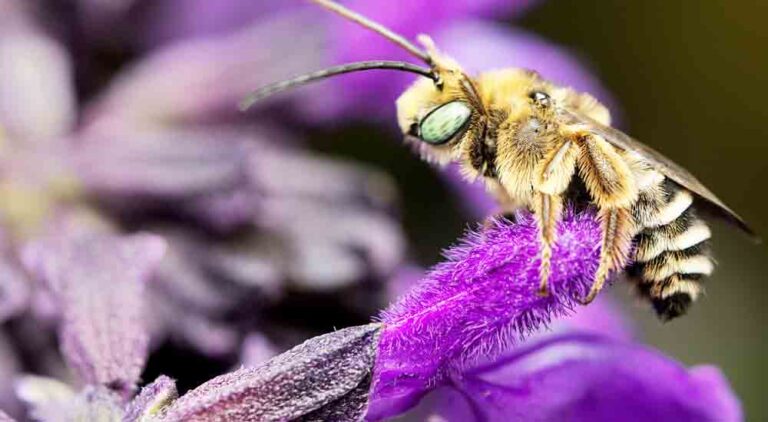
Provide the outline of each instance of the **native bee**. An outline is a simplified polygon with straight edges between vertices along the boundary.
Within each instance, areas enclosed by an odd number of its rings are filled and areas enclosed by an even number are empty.
[[[509,211],[522,207],[529,209],[535,216],[540,233],[540,294],[547,295],[552,246],[556,240],[556,228],[566,201],[596,207],[602,230],[601,254],[591,289],[582,301],[587,304],[594,299],[611,272],[624,269],[632,261],[627,273],[637,284],[642,295],[650,300],[660,318],[667,320],[681,315],[702,291],[701,280],[713,271],[713,262],[708,250],[711,229],[697,216],[696,209],[711,211],[753,235],[741,218],[687,171],[662,155],[612,127],[609,110],[592,96],[550,83],[531,70],[513,68],[468,75],[457,62],[439,52],[430,38],[424,35],[418,36],[421,48],[379,24],[329,0],[312,0],[320,5],[380,34],[402,47],[427,65],[423,67],[404,62],[384,61],[357,62],[330,68],[266,86],[245,99],[243,109],[276,92],[340,74],[375,69],[391,69],[423,75],[396,100],[398,121],[407,143],[413,144],[425,159],[440,164],[459,162],[466,178],[482,180],[504,210]]]

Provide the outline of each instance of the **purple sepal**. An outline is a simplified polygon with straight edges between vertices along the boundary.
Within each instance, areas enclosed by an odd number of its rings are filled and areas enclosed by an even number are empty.
[[[29,271],[44,281],[57,299],[62,313],[62,320],[59,331],[62,352],[66,360],[85,384],[104,386],[125,396],[133,390],[144,366],[149,338],[144,325],[143,294],[145,282],[163,255],[166,245],[161,238],[147,234],[124,236],[82,233],[75,236],[61,235],[32,243],[23,251],[23,260]]]
[[[178,397],[177,389],[174,380],[166,376],[162,375],[153,382],[143,387],[139,393],[128,405],[123,418],[123,422],[138,422],[148,420],[160,414],[165,407]]]
[[[549,323],[552,318],[569,314],[575,305],[575,300],[585,295],[598,261],[600,231],[599,224],[592,213],[574,215],[568,211],[559,227],[558,242],[553,250],[549,297],[539,296],[539,242],[536,226],[530,214],[520,214],[516,225],[504,220],[495,221],[482,233],[470,233],[460,244],[446,251],[446,261],[438,265],[425,276],[421,283],[382,314],[382,322],[386,325],[381,337],[374,385],[368,417],[374,420],[400,413],[417,402],[429,389],[467,368],[489,361],[527,334]]]
[[[169,406],[163,417],[163,421],[252,420],[291,420],[296,419],[349,421],[361,419],[366,411],[372,371],[381,329],[381,324],[371,324],[363,326],[352,327],[314,338],[272,359],[260,367],[246,368],[215,378],[186,394]]]
[[[564,336],[541,342],[509,355],[491,364],[475,368],[450,379],[449,385],[434,392],[437,396],[433,414],[440,416],[439,420],[468,422],[475,421],[495,422],[523,420],[528,421],[711,421],[726,422],[743,420],[739,403],[719,370],[709,366],[699,366],[688,370],[673,360],[653,350],[634,344],[614,341],[589,335]]]

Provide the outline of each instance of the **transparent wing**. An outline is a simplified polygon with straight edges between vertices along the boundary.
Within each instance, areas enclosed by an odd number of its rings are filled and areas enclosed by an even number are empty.
[[[606,141],[623,150],[635,152],[653,164],[664,175],[696,195],[707,208],[714,214],[733,224],[754,238],[756,238],[754,231],[746,224],[742,218],[726,205],[694,176],[690,172],[655,150],[616,129],[602,124],[580,113],[562,108],[561,112],[567,121],[574,123],[579,123],[590,127],[592,132],[603,137]]]

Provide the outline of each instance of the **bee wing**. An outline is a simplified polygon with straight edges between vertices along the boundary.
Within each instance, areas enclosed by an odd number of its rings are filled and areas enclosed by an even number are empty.
[[[562,110],[568,121],[588,126],[592,132],[603,137],[609,143],[623,150],[637,153],[651,163],[663,174],[667,177],[693,193],[707,205],[710,211],[734,225],[756,239],[757,237],[753,230],[746,224],[742,218],[726,205],[712,192],[687,170],[655,150],[614,128],[602,124],[580,113],[570,110]]]

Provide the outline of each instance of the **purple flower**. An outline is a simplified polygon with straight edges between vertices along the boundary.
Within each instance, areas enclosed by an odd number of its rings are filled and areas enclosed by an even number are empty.
[[[428,413],[441,416],[444,421],[508,421],[512,420],[541,421],[567,420],[572,421],[676,421],[685,420],[708,421],[742,421],[740,405],[720,371],[712,366],[698,366],[689,370],[658,352],[635,344],[614,341],[595,336],[583,335],[562,335],[527,346],[492,363],[474,368],[451,378],[446,386],[435,392],[435,401]]]
[[[576,215],[569,212],[561,225],[558,247],[554,249],[551,297],[538,297],[537,233],[531,216],[521,214],[514,225],[500,219],[479,233],[471,234],[445,254],[448,260],[434,268],[413,290],[382,314],[382,323],[345,329],[310,340],[258,366],[238,370],[213,379],[177,399],[176,383],[164,376],[132,395],[146,355],[146,333],[139,316],[144,306],[141,286],[163,251],[163,243],[149,236],[117,237],[86,233],[34,243],[26,250],[25,261],[59,299],[65,321],[60,326],[63,353],[86,386],[78,391],[51,378],[28,376],[17,381],[17,394],[31,406],[31,416],[44,421],[60,418],[118,418],[135,422],[148,417],[166,421],[226,419],[250,420],[255,419],[358,420],[363,416],[372,421],[404,412],[429,393],[432,400],[415,411],[451,420],[643,420],[647,419],[740,421],[740,407],[720,373],[712,367],[685,369],[664,356],[625,340],[624,329],[601,328],[607,335],[573,333],[580,323],[572,319],[552,335],[541,335],[514,349],[514,345],[573,309],[575,299],[586,293],[598,256],[599,225],[592,213]],[[104,289],[105,281],[93,274],[112,274],[110,289]]]
[[[188,39],[153,50],[123,69],[93,103],[89,104],[85,113],[86,129],[90,131],[98,130],[99,135],[109,135],[116,131],[166,127],[170,124],[196,127],[205,123],[214,124],[240,117],[237,105],[247,92],[291,74],[320,66],[323,61],[322,37],[308,16],[288,14],[262,20],[248,27],[205,38]],[[293,51],[276,60],[275,51]],[[295,34],[291,38],[279,34]]]
[[[268,304],[279,303],[290,289],[327,294],[354,287],[361,279],[386,277],[401,262],[404,249],[401,229],[389,210],[396,194],[389,177],[371,169],[271,143],[291,140],[277,131],[257,131],[234,127],[179,129],[170,130],[143,130],[110,136],[91,133],[82,139],[79,172],[89,192],[122,218],[133,219],[170,210],[181,219],[194,221],[197,227],[216,234],[216,238],[178,226],[166,224],[152,229],[167,238],[170,248],[168,259],[164,260],[155,283],[153,337],[159,341],[169,336],[211,356],[224,356],[237,350],[242,337],[256,326],[226,322],[248,300],[263,300]]]
[[[30,406],[30,415],[37,420],[113,420],[122,416],[125,403],[132,396],[147,357],[148,334],[145,328],[144,285],[164,253],[165,243],[153,235],[135,235],[126,237],[88,232],[67,233],[61,232],[46,239],[34,242],[25,249],[24,261],[29,270],[43,282],[54,298],[62,316],[58,329],[62,354],[83,385],[79,391],[60,381],[48,377],[28,376],[19,378],[16,383],[17,395]]]
[[[4,412],[1,409],[0,412],[0,422],[14,422],[14,419],[9,416]]]
[[[144,325],[143,293],[144,284],[164,253],[165,243],[159,238],[148,235],[137,235],[122,239],[108,235],[89,234],[72,237],[59,237],[33,243],[23,252],[26,266],[41,279],[57,300],[57,304],[61,308],[62,320],[59,328],[61,348],[67,362],[85,384],[104,387],[127,396],[133,391],[143,368],[147,353],[148,337]]]
[[[368,419],[377,420],[402,413],[435,388],[440,388],[437,401],[443,404],[434,411],[447,420],[606,420],[634,420],[635,415],[668,417],[672,420],[740,420],[740,407],[728,386],[714,368],[686,370],[669,358],[627,341],[625,330],[611,327],[602,328],[610,335],[573,335],[580,323],[572,319],[550,336],[540,332],[555,319],[572,313],[578,299],[585,294],[598,259],[600,227],[591,213],[578,215],[568,214],[559,228],[559,242],[553,253],[552,294],[547,297],[538,297],[538,238],[534,222],[529,215],[518,215],[518,223],[512,225],[497,220],[490,229],[470,235],[446,253],[447,261],[438,265],[409,293],[382,314],[384,326],[380,340]],[[513,348],[532,333],[537,333],[523,348]],[[640,414],[635,408],[649,408]],[[665,388],[653,389],[658,384],[665,384]]]
[[[32,243],[24,252],[24,262],[51,290],[63,315],[59,330],[62,353],[84,386],[78,389],[52,378],[28,375],[15,380],[16,393],[29,407],[29,416],[44,422],[66,420],[119,420],[135,422],[152,419],[169,421],[235,418],[239,420],[286,419],[297,417],[343,420],[359,419],[365,413],[380,324],[350,328],[313,339],[255,368],[242,369],[214,379],[178,399],[175,381],[163,375],[134,395],[135,387],[146,362],[148,335],[144,322],[146,315],[144,285],[165,251],[165,242],[151,235],[120,236],[80,232],[73,236],[58,236]]]
[[[569,313],[578,297],[584,295],[597,261],[599,250],[599,226],[591,216],[567,216],[560,226],[557,245],[553,252],[551,284],[553,294],[546,298],[538,297],[538,239],[534,224],[530,217],[520,214],[521,221],[513,226],[497,220],[492,229],[470,235],[466,240],[446,253],[447,261],[435,267],[418,286],[382,314],[382,321],[386,326],[381,339],[371,411],[374,418],[396,413],[416,402],[429,387],[444,381],[449,375],[488,360],[511,347],[513,343],[556,317]]]

